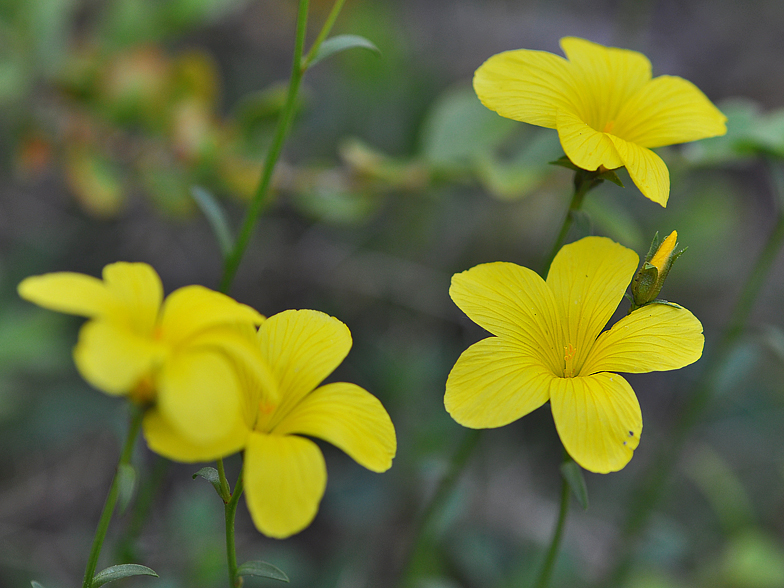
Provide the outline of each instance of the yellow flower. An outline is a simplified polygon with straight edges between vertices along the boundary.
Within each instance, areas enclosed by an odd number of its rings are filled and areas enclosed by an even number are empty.
[[[638,263],[638,254],[606,238],[588,237],[563,247],[554,260],[546,281],[527,268],[504,262],[483,264],[453,276],[450,296],[469,318],[496,336],[479,341],[461,355],[447,378],[445,408],[458,423],[471,428],[501,427],[535,410],[549,400],[556,428],[566,450],[579,465],[590,471],[602,473],[620,470],[627,464],[639,442],[643,421],[638,401],[627,380],[613,372],[638,373],[676,369],[689,365],[701,357],[704,341],[701,323],[686,309],[653,303],[629,314],[602,333],[621,300]]]
[[[170,434],[183,434],[193,443],[203,447],[206,460],[239,450],[236,439],[226,439],[235,426],[241,400],[240,379],[235,366],[242,365],[242,375],[262,381],[270,378],[259,352],[236,327],[242,325],[252,328],[264,320],[258,312],[224,295],[196,285],[180,288],[163,300],[162,284],[157,274],[148,264],[120,262],[108,265],[103,269],[103,280],[82,274],[65,272],[29,277],[19,284],[18,291],[21,297],[45,308],[89,318],[80,331],[73,357],[79,372],[93,386],[111,395],[126,395],[133,401],[147,408],[143,424],[145,433],[150,422],[173,429]]]
[[[502,116],[531,124],[558,130],[560,141],[568,158],[580,168],[593,171],[602,166],[607,169],[626,167],[633,181],[646,197],[666,207],[669,194],[669,175],[666,164],[650,149],[726,134],[725,117],[696,86],[678,76],[651,77],[651,64],[645,56],[635,51],[606,47],[583,39],[568,37],[561,39],[561,46],[568,59],[547,52],[522,49],[500,53],[487,60],[475,73],[474,88],[482,103]]]
[[[323,455],[316,444],[302,435],[323,439],[340,448],[361,465],[374,472],[383,472],[389,468],[396,451],[395,431],[387,412],[376,398],[357,385],[341,382],[318,386],[341,362],[351,347],[351,334],[343,323],[321,312],[310,310],[289,310],[270,317],[261,326],[256,336],[260,350],[273,375],[273,386],[279,390],[279,402],[274,402],[275,395],[249,380],[245,387],[242,422],[234,433],[236,437],[244,439],[244,483],[248,507],[256,527],[270,537],[285,538],[306,528],[315,516],[326,486],[326,468]],[[159,453],[187,461],[203,461],[199,448],[189,446],[185,440],[171,436],[168,429],[161,428],[160,433],[151,428],[146,431],[149,444]]]

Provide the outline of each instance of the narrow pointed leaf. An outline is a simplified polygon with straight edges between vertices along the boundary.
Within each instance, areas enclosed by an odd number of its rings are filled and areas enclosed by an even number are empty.
[[[607,180],[623,188],[624,186],[621,180],[618,176],[614,170],[608,170],[598,175],[598,177],[602,179]]]
[[[329,38],[323,42],[310,62],[306,64],[306,67],[311,67],[320,61],[340,52],[353,48],[362,48],[370,50],[380,55],[380,50],[372,42],[365,38],[357,35],[347,35],[339,35]]]
[[[553,161],[548,162],[549,164],[566,168],[575,171],[585,171],[573,164],[569,158],[565,155],[558,159]]]
[[[92,588],[97,588],[109,582],[120,579],[133,576],[144,575],[158,577],[157,573],[148,567],[137,564],[120,564],[105,569],[99,572],[93,577],[92,584]]]
[[[193,473],[192,478],[201,477],[211,483],[220,497],[226,502],[231,497],[224,497],[222,493],[219,475],[217,469],[210,467],[204,467],[194,474]]]
[[[198,186],[191,187],[191,195],[208,221],[212,229],[217,241],[221,252],[224,258],[228,256],[232,249],[234,242],[224,210],[219,203],[210,192],[203,188]]]
[[[562,475],[569,485],[572,492],[583,509],[587,511],[588,505],[588,500],[587,489],[581,468],[574,460],[569,459],[560,465]]]
[[[288,583],[290,581],[287,575],[281,570],[275,566],[266,562],[260,561],[250,561],[244,563],[237,568],[237,576],[253,576],[274,579]]]
[[[129,464],[120,464],[118,471],[119,503],[120,513],[124,512],[134,495],[136,490],[137,482],[137,475],[134,467]]]

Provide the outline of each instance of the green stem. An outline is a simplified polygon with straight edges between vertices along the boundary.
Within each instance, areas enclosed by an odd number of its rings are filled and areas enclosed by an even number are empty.
[[[575,171],[573,196],[558,235],[546,259],[543,275],[546,276],[552,262],[564,243],[568,233],[574,221],[576,214],[582,206],[586,194],[592,189],[602,183],[602,179],[597,176],[601,173],[599,170],[593,172],[579,169]]]
[[[286,102],[278,120],[272,142],[266,156],[260,182],[245,216],[243,223],[234,246],[225,261],[223,275],[218,289],[224,293],[228,293],[259,216],[269,201],[269,190],[274,169],[291,126],[296,103],[296,99],[302,77],[305,70],[301,67],[305,38],[309,0],[300,0],[297,21],[296,36],[293,61]]]
[[[415,526],[413,537],[412,547],[404,564],[399,585],[403,588],[411,583],[417,557],[427,542],[427,533],[432,524],[432,520],[452,493],[461,473],[477,445],[480,437],[480,430],[469,430],[465,435],[460,445],[451,458],[447,472],[442,479],[433,497],[427,505]],[[555,256],[560,249],[574,220],[574,216],[581,207],[585,196],[591,189],[600,184],[603,180],[598,177],[599,171],[591,172],[583,170],[576,170],[574,180],[574,193],[567,214],[564,219],[561,229],[548,257],[544,273],[545,277]]]
[[[220,494],[225,504],[230,500],[231,495],[231,491],[226,477],[224,468],[223,459],[219,458],[216,463],[219,475],[220,487],[221,491]]]
[[[235,535],[235,518],[239,500],[243,491],[243,467],[240,471],[234,490],[224,508],[225,514],[226,542],[228,570],[230,582],[230,588],[240,588],[242,585],[242,578],[237,576],[237,571],[238,567],[236,554]],[[228,485],[222,469],[219,472],[221,476],[221,486]]]
[[[129,465],[135,441],[141,426],[143,411],[132,405],[133,412],[129,428],[119,461],[117,470],[114,475],[106,501],[97,527],[84,576],[83,588],[91,588],[102,546],[106,536],[108,529],[119,494],[119,476],[120,466]]]
[[[336,1],[315,41],[302,62],[301,67],[303,71],[307,71],[312,61],[316,56],[321,45],[326,39],[334,24],[346,0],[336,0]]]
[[[569,508],[571,494],[568,482],[564,476],[562,481],[561,498],[558,518],[551,542],[536,584],[536,588],[548,588],[556,560],[559,551],[564,531]]]
[[[626,522],[622,529],[622,539],[620,543],[624,549],[611,575],[611,586],[621,585],[630,567],[632,555],[631,550],[635,539],[647,525],[654,510],[664,493],[672,468],[686,441],[690,432],[708,405],[716,389],[722,371],[734,346],[743,333],[751,311],[769,272],[784,243],[784,211],[779,210],[775,224],[743,287],[726,327],[712,354],[706,359],[701,376],[687,400],[667,442],[662,448],[630,500]],[[784,195],[784,181],[778,181],[776,189]]]

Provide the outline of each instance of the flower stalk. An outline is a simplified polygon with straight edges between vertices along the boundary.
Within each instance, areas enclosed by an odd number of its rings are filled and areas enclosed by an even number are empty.
[[[564,476],[562,483],[559,513],[557,521],[554,529],[553,536],[542,567],[536,584],[536,588],[548,588],[561,543],[567,518],[570,503],[571,493],[569,483]],[[565,460],[571,459],[565,453]]]
[[[129,464],[135,442],[141,426],[143,413],[138,407],[131,405],[132,414],[129,429],[122,450],[117,470],[113,478],[110,488],[96,531],[84,575],[83,588],[91,588],[102,546],[105,539],[120,492],[120,477],[119,473],[122,467]]]

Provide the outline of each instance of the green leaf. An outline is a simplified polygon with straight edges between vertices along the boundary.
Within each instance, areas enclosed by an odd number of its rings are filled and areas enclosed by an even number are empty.
[[[608,170],[598,175],[598,177],[602,179],[607,180],[623,188],[624,185],[614,170]]]
[[[568,484],[572,492],[583,509],[587,511],[588,505],[588,499],[587,490],[582,470],[570,457],[560,465],[560,469],[562,475]]]
[[[41,584],[36,581],[31,581],[32,588],[44,588]]]
[[[581,171],[582,169],[573,164],[566,155],[564,155],[558,159],[548,162],[549,164],[566,168],[575,171]]]
[[[116,580],[132,576],[145,575],[158,577],[158,574],[153,570],[145,566],[137,564],[121,564],[109,567],[99,572],[93,577],[92,584],[92,588],[98,588],[104,584]]]
[[[212,467],[204,467],[191,476],[192,478],[201,477],[211,483],[220,497],[225,501],[228,501],[230,497],[224,497],[221,488],[220,480],[218,470]]]
[[[191,195],[208,221],[212,229],[217,241],[221,252],[224,258],[228,256],[233,247],[233,240],[226,216],[224,211],[220,204],[209,191],[199,186],[193,186],[191,189]]]
[[[120,513],[124,512],[134,495],[137,484],[137,475],[134,467],[129,464],[121,464],[118,469],[119,505]]]
[[[362,48],[370,50],[380,55],[381,53],[377,46],[370,41],[362,36],[345,34],[347,35],[338,35],[325,40],[320,46],[318,50],[309,63],[305,64],[308,69],[317,63],[333,55],[348,49],[357,48]]]
[[[237,576],[253,576],[274,579],[289,583],[289,578],[285,573],[275,566],[266,562],[260,561],[250,561],[244,563],[237,568]]]

